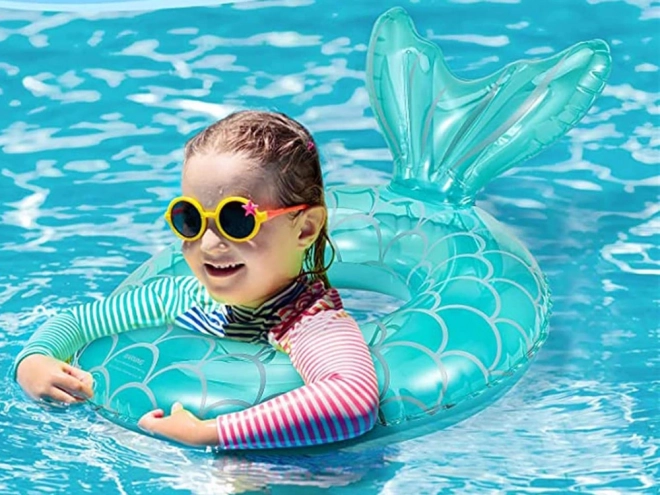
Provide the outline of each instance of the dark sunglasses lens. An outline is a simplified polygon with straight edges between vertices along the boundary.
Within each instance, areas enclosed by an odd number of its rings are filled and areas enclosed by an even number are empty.
[[[197,208],[187,201],[179,201],[172,207],[171,214],[172,224],[179,234],[187,238],[192,238],[199,234],[202,227],[202,218]]]
[[[228,236],[238,239],[242,239],[248,237],[253,231],[255,227],[255,217],[251,214],[246,215],[246,211],[243,207],[243,203],[236,201],[232,201],[224,205],[220,212],[220,216],[219,220],[220,224]]]

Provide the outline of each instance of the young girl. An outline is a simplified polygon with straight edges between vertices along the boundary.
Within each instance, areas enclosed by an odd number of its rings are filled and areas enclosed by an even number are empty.
[[[253,342],[266,341],[287,353],[306,385],[244,411],[220,416],[215,420],[202,421],[176,403],[168,416],[161,410],[150,411],[138,423],[144,430],[190,445],[217,445],[222,449],[309,446],[352,438],[369,431],[375,423],[379,401],[376,376],[369,350],[355,321],[344,311],[338,292],[329,287],[324,264],[327,236],[326,211],[319,155],[308,130],[287,116],[268,112],[247,111],[235,113],[205,129],[189,141],[185,148],[181,197],[172,201],[166,215],[170,227],[183,241],[183,254],[194,276],[160,279],[128,292],[62,312],[37,331],[16,359],[16,380],[32,398],[71,403],[83,401],[92,396],[92,376],[63,362],[89,341],[132,328],[149,327],[174,322],[192,331]]]

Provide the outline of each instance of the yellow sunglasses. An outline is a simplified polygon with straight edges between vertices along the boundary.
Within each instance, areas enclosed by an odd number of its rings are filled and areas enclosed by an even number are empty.
[[[278,216],[306,209],[308,205],[300,205],[265,211],[259,210],[257,205],[249,199],[237,196],[225,198],[219,203],[214,211],[208,211],[194,198],[182,196],[171,201],[165,215],[166,220],[174,233],[180,238],[186,241],[195,241],[201,238],[207,228],[209,219],[214,219],[217,227],[224,237],[235,242],[247,242],[256,236],[260,229],[261,224]]]

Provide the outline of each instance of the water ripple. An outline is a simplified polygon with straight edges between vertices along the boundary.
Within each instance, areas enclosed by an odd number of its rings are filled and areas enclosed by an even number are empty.
[[[438,41],[458,77],[479,78],[520,57],[547,56],[583,39],[603,38],[611,44],[615,62],[610,83],[582,123],[555,146],[492,183],[478,198],[479,205],[504,223],[529,246],[547,274],[555,299],[549,341],[519,384],[499,402],[459,425],[423,438],[360,454],[337,452],[312,455],[211,455],[178,447],[122,429],[99,418],[90,408],[52,409],[30,402],[13,383],[0,391],[0,492],[5,493],[295,493],[603,493],[649,493],[657,486],[659,450],[657,435],[660,353],[658,293],[660,218],[658,36],[653,28],[660,11],[652,0],[557,0],[551,4],[511,0],[430,1],[405,3],[421,33]],[[9,369],[17,353],[35,329],[61,308],[103,297],[143,261],[172,241],[163,218],[163,209],[179,189],[183,143],[197,130],[243,106],[279,109],[300,119],[316,134],[327,184],[387,182],[391,172],[391,156],[375,122],[364,87],[366,47],[374,18],[395,2],[283,0],[233,2],[219,7],[157,11],[57,13],[0,9],[0,151],[0,375],[10,383]],[[362,294],[346,293],[346,305],[363,322],[397,303],[389,299],[369,300]]]

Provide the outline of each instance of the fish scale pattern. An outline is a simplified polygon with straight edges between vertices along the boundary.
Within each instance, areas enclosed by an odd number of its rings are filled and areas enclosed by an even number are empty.
[[[505,384],[534,354],[546,337],[550,299],[543,275],[530,253],[497,221],[476,207],[461,209],[402,197],[387,187],[340,187],[327,190],[330,236],[337,257],[330,274],[337,288],[355,288],[398,295],[402,299],[399,309],[361,325],[378,373],[381,395],[379,420],[382,426],[400,424],[423,417],[451,415],[452,407],[479,395],[488,388]],[[172,326],[124,333],[93,341],[77,357],[77,363],[94,373],[97,383],[97,405],[105,412],[132,422],[154,407],[166,407],[176,399],[203,417],[241,410],[299,386],[302,382],[285,355],[269,347],[198,335]],[[158,277],[190,274],[178,248],[174,245],[142,266],[118,288],[117,292],[133,288]]]

